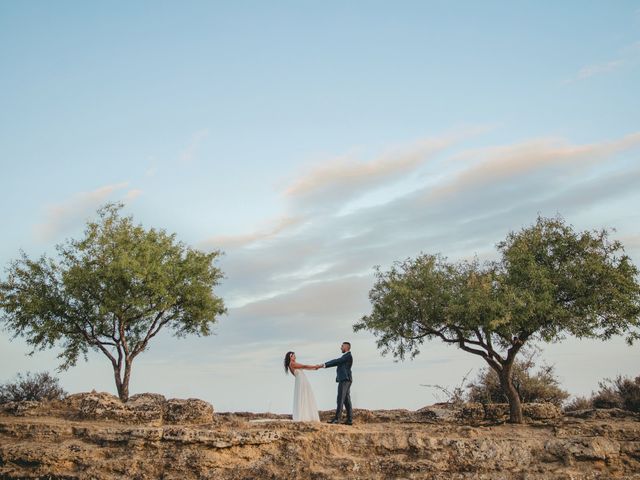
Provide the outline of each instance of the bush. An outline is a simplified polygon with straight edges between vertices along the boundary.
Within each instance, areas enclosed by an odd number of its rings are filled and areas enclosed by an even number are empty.
[[[634,379],[626,377],[619,376],[614,380],[606,379],[599,383],[600,390],[592,397],[592,403],[595,408],[620,408],[635,412],[640,412],[640,375]]]
[[[59,386],[59,379],[46,372],[32,374],[28,372],[24,375],[18,374],[15,381],[6,383],[0,386],[0,403],[4,403],[16,401],[37,401],[62,399],[68,394]]]
[[[599,382],[600,390],[596,393],[592,395],[591,401],[594,408],[608,409],[617,408],[622,408],[622,402],[620,397],[616,391],[611,386],[607,386],[604,382]]]
[[[623,404],[623,408],[635,412],[640,412],[640,375],[634,379],[618,377],[615,383]]]
[[[590,398],[580,396],[575,398],[564,407],[564,411],[572,411],[592,409],[593,407],[592,399]]]
[[[514,363],[512,375],[513,383],[523,403],[552,403],[559,406],[569,397],[569,393],[560,388],[558,379],[556,377],[552,366],[543,365],[535,374],[535,358],[539,353],[539,349],[533,349],[529,357]],[[483,403],[508,403],[508,399],[503,393],[497,373],[492,369],[488,367],[480,371],[477,379],[469,385],[469,401]]]

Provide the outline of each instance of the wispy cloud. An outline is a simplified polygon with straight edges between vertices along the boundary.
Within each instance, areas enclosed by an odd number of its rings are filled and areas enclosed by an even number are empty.
[[[585,66],[578,71],[576,78],[577,80],[581,80],[597,75],[605,73],[611,72],[620,68],[626,64],[625,60],[621,59],[616,59],[604,63]]]
[[[209,136],[209,129],[202,129],[197,131],[192,134],[188,144],[180,154],[179,159],[181,163],[188,163],[192,162],[196,155],[200,146],[205,139]]]
[[[257,243],[266,240],[273,238],[290,227],[300,224],[303,219],[299,217],[283,216],[269,221],[267,225],[257,229],[253,232],[239,235],[222,235],[214,236],[202,242],[201,246],[205,248],[211,246],[221,248],[235,248]]]
[[[609,158],[617,153],[640,145],[640,133],[634,133],[617,140],[593,144],[579,145],[573,145],[561,139],[542,139],[511,146],[502,146],[473,151],[474,156],[480,157],[480,161],[457,174],[449,181],[429,191],[429,198],[441,195],[452,195],[471,186],[485,183],[490,184],[513,181],[515,177],[543,172],[548,174],[550,168],[560,172],[572,165],[578,164],[583,168],[587,167],[589,163],[596,162]]]
[[[452,256],[491,255],[494,245],[509,230],[531,222],[538,213],[553,215],[557,212],[569,216],[601,204],[609,199],[631,194],[640,179],[640,172],[628,158],[640,149],[640,132],[614,140],[589,144],[574,144],[562,139],[532,140],[519,144],[464,151],[455,155],[474,157],[472,162],[445,162],[451,169],[442,172],[443,164],[428,164],[423,187],[379,204],[355,210],[344,215],[323,208],[324,197],[318,193],[313,199],[320,207],[306,205],[311,213],[300,223],[275,222],[273,226],[227,240],[222,266],[229,279],[224,286],[226,296],[232,305],[243,306],[230,312],[230,316],[238,319],[261,314],[285,325],[299,317],[320,319],[320,309],[333,315],[332,302],[342,303],[343,296],[361,300],[347,304],[363,306],[361,299],[366,301],[372,266],[415,255],[421,251],[438,251]],[[329,204],[335,204],[335,191],[327,180],[323,180],[323,191]],[[354,321],[358,314],[357,308],[345,307],[343,317],[351,315]],[[398,181],[397,171],[389,167],[389,183]],[[289,209],[296,210],[299,197],[291,195]],[[383,175],[368,188],[378,188],[385,183]],[[343,176],[335,175],[335,183],[342,184]],[[434,185],[429,179],[436,175],[438,180]],[[340,171],[339,165],[333,165],[334,171]],[[346,163],[344,172],[352,166]],[[342,286],[332,291],[332,285]]]
[[[388,185],[395,181],[405,179],[427,163],[436,159],[439,154],[470,137],[486,131],[489,127],[477,127],[457,131],[440,137],[420,139],[412,144],[391,149],[368,161],[357,157],[353,154],[339,156],[311,167],[288,185],[283,192],[285,198],[300,209],[317,208],[331,209],[363,194]]]
[[[131,201],[135,199],[140,196],[143,192],[141,189],[131,189],[124,195],[123,200],[127,201]]]
[[[640,42],[636,42],[622,49],[619,56],[599,63],[590,64],[580,68],[576,74],[562,83],[569,84],[596,76],[613,72],[628,66],[638,61],[640,54]]]
[[[102,204],[111,198],[115,193],[125,189],[128,186],[128,182],[123,182],[103,186],[91,191],[77,193],[70,198],[62,202],[46,206],[46,219],[41,223],[35,226],[35,233],[37,240],[45,242],[56,238],[68,231],[78,226],[88,216]],[[134,189],[128,191],[123,198],[125,200],[130,200],[138,196],[142,191]]]

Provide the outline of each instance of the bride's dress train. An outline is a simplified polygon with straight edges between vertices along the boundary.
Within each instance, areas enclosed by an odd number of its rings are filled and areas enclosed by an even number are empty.
[[[316,401],[310,384],[304,373],[301,369],[297,369],[294,371],[295,381],[294,393],[293,412],[293,421],[304,422],[320,421]]]

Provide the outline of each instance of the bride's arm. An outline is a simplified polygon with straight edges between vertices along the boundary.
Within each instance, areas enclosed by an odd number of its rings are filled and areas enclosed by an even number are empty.
[[[315,365],[311,365],[301,364],[296,362],[292,362],[291,365],[292,368],[297,369],[317,370],[317,366]]]

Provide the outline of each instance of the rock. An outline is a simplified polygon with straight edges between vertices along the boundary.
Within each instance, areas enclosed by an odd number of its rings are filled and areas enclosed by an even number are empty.
[[[163,395],[154,393],[142,393],[140,394],[136,394],[129,397],[128,403],[141,401],[147,403],[154,403],[163,404],[166,402],[166,398]]]
[[[79,413],[81,418],[89,420],[114,420],[122,422],[129,422],[129,415],[125,406],[118,397],[104,392],[92,392],[87,394],[80,394],[79,403]]]
[[[42,409],[42,403],[37,401],[22,401],[20,402],[8,402],[0,405],[0,413],[7,414],[17,416],[35,416],[41,413]]]
[[[415,412],[415,417],[416,415],[418,421],[433,422],[445,419],[448,412],[446,409],[435,409],[427,408],[423,407]]]
[[[504,421],[508,419],[509,415],[509,404],[496,404],[484,404],[484,419],[492,421]]]
[[[559,418],[562,416],[562,412],[559,407],[551,403],[525,403],[523,406],[523,416],[535,420],[543,420]]]
[[[390,479],[477,480],[601,480],[611,478],[640,480],[640,423],[635,416],[611,416],[607,418],[549,418],[541,425],[477,424],[484,419],[485,406],[471,403],[462,407],[446,404],[435,405],[416,410],[355,410],[355,425],[348,426],[288,421],[287,415],[241,413],[216,415],[218,421],[210,423],[214,407],[200,400],[166,400],[161,395],[147,394],[135,395],[124,405],[114,395],[92,392],[73,397],[66,404],[67,412],[44,403],[40,405],[9,406],[9,410],[38,411],[38,416],[18,416],[0,410],[0,478],[9,480],[42,478],[119,480],[123,478],[142,480],[162,478],[180,480],[304,479],[323,480]],[[541,406],[529,407],[529,414],[541,418],[557,414],[557,410]],[[160,411],[164,420],[160,425],[135,425],[132,419],[157,421]],[[494,416],[507,415],[508,409],[503,405],[487,411]],[[253,423],[246,419],[270,419],[274,421]],[[463,420],[462,410],[470,420]]]
[[[633,412],[616,408],[612,408],[610,409],[589,409],[566,412],[563,414],[568,417],[588,419],[598,419],[621,418],[635,418],[640,420],[640,415]]]
[[[505,403],[482,404],[476,403],[471,403],[463,405],[459,416],[462,421],[470,421],[485,420],[494,422],[499,421],[508,421],[510,414],[509,404]],[[522,403],[522,411],[524,419],[539,420],[545,420],[558,418],[562,416],[562,412],[560,408],[553,404],[549,403]]]
[[[160,395],[154,395],[144,394],[131,397],[131,400],[126,403],[121,402],[119,398],[113,395],[106,393],[92,393],[84,394],[79,398],[79,412],[81,418],[93,420],[111,420],[120,422],[140,424],[141,423],[147,423],[162,424],[164,409],[164,397]],[[77,398],[71,401],[75,404],[78,400]]]
[[[151,394],[145,393],[132,396],[125,405],[125,408],[132,414],[135,419],[135,423],[147,423],[160,424],[163,420],[165,409],[166,400],[164,396],[157,394]]]
[[[484,406],[480,403],[468,403],[463,405],[459,412],[459,419],[463,421],[469,421],[473,422],[485,419],[485,410]]]
[[[213,422],[213,408],[211,404],[199,399],[171,399],[166,402],[165,407],[164,422],[171,424],[201,424]]]
[[[567,464],[572,464],[576,461],[589,461],[598,460],[605,461],[614,459],[619,457],[621,449],[619,442],[604,438],[597,437],[595,438],[588,438],[553,440],[549,441],[545,444],[545,451],[561,459]]]

